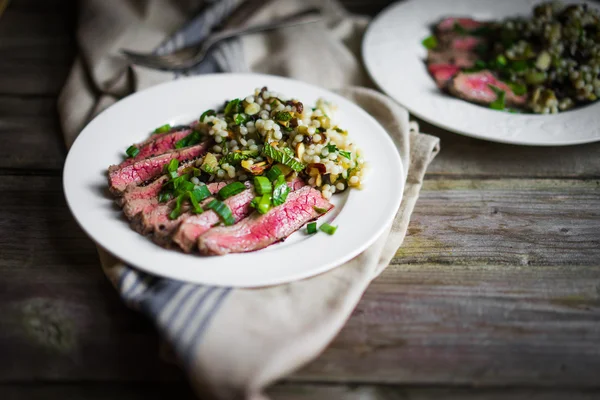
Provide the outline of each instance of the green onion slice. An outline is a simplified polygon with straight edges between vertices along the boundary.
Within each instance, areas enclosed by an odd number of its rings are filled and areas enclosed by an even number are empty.
[[[268,170],[265,175],[271,182],[275,181],[277,178],[283,174],[281,170],[276,166],[274,166]]]
[[[290,187],[288,186],[284,175],[279,175],[274,186],[273,191],[272,202],[274,206],[279,206],[285,202],[290,192]]]
[[[165,133],[170,131],[171,130],[171,126],[170,124],[166,124],[164,125],[159,127],[154,130],[154,133]]]
[[[204,119],[208,116],[212,116],[216,115],[216,112],[212,109],[208,109],[210,110],[207,110],[203,113],[202,114],[199,119],[200,122],[204,122]]]
[[[236,99],[229,101],[224,110],[224,114],[227,116],[231,116],[237,112],[239,108],[240,104],[240,99]]]
[[[179,160],[177,159],[171,159],[168,165],[167,166],[167,171],[169,172],[173,172],[177,170],[179,166]]]
[[[218,192],[218,196],[223,200],[240,193],[246,189],[246,186],[241,182],[232,182],[224,187]]]
[[[172,171],[170,172],[169,173],[170,177],[173,179],[177,178],[179,176],[177,171]]]
[[[288,154],[282,151],[278,150],[272,146],[267,144],[263,147],[262,154],[276,161],[289,167],[295,171],[299,172],[304,169],[304,165]]]
[[[217,213],[225,225],[232,225],[236,222],[229,207],[225,204],[218,200],[214,199],[205,207],[212,210]]]
[[[134,157],[138,155],[140,151],[135,145],[131,145],[133,146],[128,147],[126,151],[126,153],[128,156],[133,158]]]
[[[332,235],[336,232],[337,228],[337,226],[333,226],[327,223],[323,223],[318,229],[330,235]]]
[[[338,150],[339,154],[344,157],[348,159],[349,160],[351,160],[351,152],[340,150]]]
[[[271,206],[271,195],[269,194],[264,194],[260,199],[258,203],[255,207],[260,214],[265,214],[270,210]]]
[[[438,43],[438,42],[435,36],[429,36],[422,41],[423,46],[427,48],[428,49],[433,49],[437,47]]]
[[[492,85],[488,85],[490,89],[492,89],[495,93],[497,95],[497,99],[491,103],[490,104],[490,108],[498,110],[504,110],[505,106],[505,100],[506,92]]]
[[[262,195],[269,194],[272,192],[273,188],[271,183],[268,178],[267,178],[263,176],[256,176],[254,179],[254,187],[257,194]]]
[[[203,186],[194,186],[194,188],[191,193],[194,198],[195,198],[197,202],[204,200],[212,195],[210,191],[206,185],[201,185]]]
[[[317,232],[317,223],[315,222],[309,222],[307,226],[307,233],[309,234],[313,234]]]
[[[328,212],[328,209],[318,207],[314,206],[313,208],[316,212],[320,214],[324,214],[324,213]]]
[[[162,203],[169,201],[172,197],[172,194],[168,192],[161,192],[158,197],[158,201]]]
[[[237,125],[241,125],[248,121],[248,117],[247,115],[243,113],[240,113],[235,115],[234,122]]]
[[[189,198],[192,205],[192,212],[198,214],[200,214],[204,212],[198,201],[194,195],[193,192],[189,191],[188,190],[187,195]]]
[[[187,196],[185,195],[187,194],[182,194],[177,197],[175,206],[169,215],[169,218],[172,220],[177,219],[181,214],[181,207],[182,203]]]
[[[188,135],[175,143],[175,148],[181,148],[197,144],[201,142],[202,141],[202,137],[201,133],[197,131],[194,131]]]
[[[510,87],[514,94],[520,96],[520,95],[524,95],[527,91],[527,86],[523,84],[508,82],[508,86]]]

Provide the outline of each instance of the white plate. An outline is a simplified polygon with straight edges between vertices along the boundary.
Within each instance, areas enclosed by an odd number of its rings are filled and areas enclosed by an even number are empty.
[[[274,76],[248,74],[215,74],[183,79],[156,86],[127,97],[100,114],[82,131],[69,152],[64,169],[64,188],[68,204],[73,214],[86,233],[101,246],[129,264],[153,274],[192,282],[228,286],[261,286],[292,281],[324,272],[354,257],[375,241],[392,221],[398,209],[403,194],[403,173],[399,155],[393,142],[379,123],[358,106],[340,96],[309,84]],[[364,190],[351,190],[333,196],[334,210],[319,220],[319,224],[328,221],[340,227],[332,237],[322,232],[308,237],[304,228],[292,235],[284,242],[256,252],[209,257],[185,254],[174,250],[165,250],[131,229],[107,191],[106,169],[109,165],[119,163],[126,148],[133,143],[142,141],[156,127],[168,123],[174,125],[193,121],[206,109],[219,107],[226,100],[252,93],[256,87],[264,87],[300,100],[307,106],[312,106],[320,96],[339,105],[336,119],[362,149],[371,168],[367,176]]]
[[[533,5],[541,1],[501,0],[408,0],[393,5],[386,9],[371,23],[364,38],[362,51],[367,70],[380,88],[419,117],[431,123],[452,131],[481,139],[512,144],[548,146],[588,143],[600,140],[600,101],[579,109],[553,115],[528,115],[499,112],[442,94],[425,68],[426,50],[420,42],[431,33],[429,26],[446,16],[470,16],[476,19],[497,19],[518,15],[530,15]],[[582,3],[578,0],[563,3]],[[598,4],[588,3],[597,8]]]

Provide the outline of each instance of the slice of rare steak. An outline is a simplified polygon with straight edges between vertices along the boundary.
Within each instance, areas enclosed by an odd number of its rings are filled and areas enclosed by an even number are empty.
[[[526,96],[516,96],[508,85],[497,78],[488,70],[483,70],[478,72],[466,73],[460,73],[456,75],[448,85],[449,91],[456,96],[465,100],[482,104],[489,104],[496,100],[498,96],[492,86],[505,92],[506,105],[523,105],[526,101]]]
[[[196,145],[185,148],[172,150],[157,156],[147,158],[121,168],[114,165],[108,168],[110,190],[115,194],[120,195],[126,188],[131,183],[139,184],[160,175],[163,171],[163,167],[173,159],[177,159],[181,162],[194,159],[204,154],[211,143],[207,141]]]
[[[186,252],[190,252],[197,244],[198,237],[206,232],[221,221],[219,217],[213,210],[206,210],[204,213],[191,216],[181,223],[171,239]],[[251,214],[254,210],[249,204],[256,195],[252,187],[223,201],[230,209],[236,223]],[[288,183],[292,191],[300,189],[305,183],[298,178]]]
[[[477,29],[487,24],[484,22],[478,21],[471,18],[463,17],[447,17],[440,21],[436,26],[436,30],[439,32],[455,31],[457,26],[463,30],[468,32]]]
[[[198,241],[200,252],[207,255],[220,255],[253,251],[264,248],[290,235],[306,223],[320,216],[314,207],[329,210],[334,206],[323,198],[319,190],[306,186],[298,190],[290,193],[285,203],[272,209],[264,215],[255,212],[248,217],[231,226],[213,228],[199,237]]]
[[[168,133],[153,135],[149,140],[134,145],[139,151],[135,157],[128,158],[118,165],[119,169],[146,158],[158,155],[174,149],[177,142],[192,133],[192,131],[188,126],[187,129],[176,130]]]
[[[440,89],[444,89],[449,81],[460,71],[460,67],[455,65],[445,64],[431,64],[427,67],[429,72],[433,77],[437,85]]]

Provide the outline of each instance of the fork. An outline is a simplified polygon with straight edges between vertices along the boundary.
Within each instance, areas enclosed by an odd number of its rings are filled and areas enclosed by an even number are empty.
[[[286,16],[278,17],[279,19],[273,22],[238,28],[227,29],[210,35],[204,40],[198,44],[186,47],[166,55],[146,54],[131,51],[121,48],[121,52],[126,55],[131,62],[135,64],[155,69],[162,69],[175,71],[188,69],[203,61],[210,49],[219,42],[236,37],[281,28],[316,22],[323,18],[318,8],[311,8],[298,13]]]

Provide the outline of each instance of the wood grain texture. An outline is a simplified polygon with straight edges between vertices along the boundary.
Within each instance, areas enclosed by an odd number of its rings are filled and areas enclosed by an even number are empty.
[[[600,395],[599,390],[547,389],[515,388],[483,388],[445,387],[427,388],[386,385],[347,385],[283,383],[270,388],[267,392],[271,400],[307,400],[311,399],[352,400],[504,400],[559,400],[567,398],[571,400],[588,400],[597,399]],[[172,399],[189,400],[196,399],[184,383],[153,384],[149,383],[84,383],[80,384],[68,384],[0,385],[0,393],[4,394],[3,400],[61,400],[66,399],[89,400],[147,400]]]
[[[600,300],[600,266],[572,266],[572,260],[597,262],[597,252],[590,250],[589,240],[565,240],[564,247],[542,260],[545,265],[499,266],[481,262],[481,249],[472,246],[471,230],[484,231],[489,224],[489,203],[472,200],[493,192],[494,206],[506,211],[521,199],[531,198],[553,211],[524,213],[529,224],[508,223],[506,238],[528,235],[530,246],[516,247],[510,258],[529,257],[535,242],[542,247],[549,236],[542,230],[532,230],[530,226],[548,226],[566,221],[582,228],[595,214],[583,206],[599,199],[594,182],[537,180],[493,181],[428,181],[413,220],[422,225],[435,225],[441,233],[454,230],[451,253],[461,255],[461,265],[431,265],[418,261],[430,259],[420,254],[436,251],[422,244],[431,240],[429,230],[413,230],[402,250],[413,259],[395,259],[403,264],[391,266],[372,284],[343,331],[322,356],[289,379],[301,381],[343,381],[412,384],[453,383],[550,385],[555,383],[590,387],[598,384],[596,371],[600,368]],[[22,177],[0,176],[0,246],[2,250],[0,290],[0,347],[4,362],[0,363],[0,382],[27,381],[33,379],[55,381],[73,380],[164,381],[182,380],[180,372],[157,359],[158,340],[152,326],[138,314],[126,310],[100,270],[93,244],[83,234],[66,210],[59,177],[28,177],[24,186]],[[453,229],[460,223],[452,213],[444,219],[448,209],[469,211],[472,226],[469,230]],[[488,243],[488,259],[501,260],[507,251],[503,240]],[[431,224],[427,218],[437,212],[439,217]],[[563,201],[566,192],[570,201]]]
[[[72,63],[75,52],[74,32],[75,12],[75,1],[69,0],[34,1],[18,1],[11,1],[3,16],[0,25],[0,95],[12,94],[19,95],[49,95],[54,96],[59,93]]]

